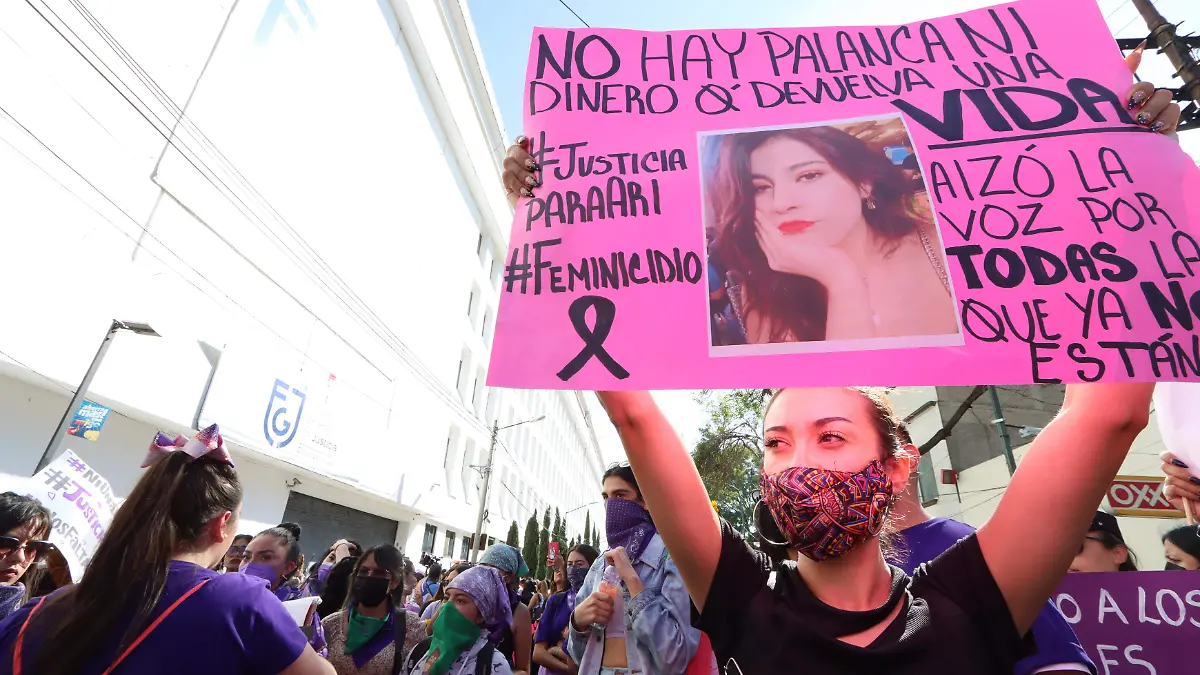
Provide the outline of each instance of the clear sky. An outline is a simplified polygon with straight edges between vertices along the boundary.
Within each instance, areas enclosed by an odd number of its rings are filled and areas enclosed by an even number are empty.
[[[650,30],[819,26],[890,25],[961,12],[998,3],[994,0],[925,0],[917,3],[900,0],[856,0],[852,2],[793,0],[566,0],[567,4],[590,26]],[[583,25],[559,0],[468,0],[468,5],[508,138],[519,135],[527,55],[534,26],[578,27]],[[656,399],[690,448],[697,438],[704,417],[689,392],[656,392]],[[1119,37],[1145,37],[1145,25],[1129,0],[1097,0],[1112,32]],[[1155,0],[1159,10],[1170,22],[1185,22],[1183,32],[1200,24],[1200,3],[1195,0]],[[1173,71],[1165,57],[1148,53],[1138,74],[1163,86],[1178,86],[1169,80]],[[619,459],[620,445],[610,425],[597,423],[597,433],[607,460]],[[1200,158],[1200,129],[1181,135],[1182,145],[1194,157]],[[597,405],[596,419],[604,419]]]

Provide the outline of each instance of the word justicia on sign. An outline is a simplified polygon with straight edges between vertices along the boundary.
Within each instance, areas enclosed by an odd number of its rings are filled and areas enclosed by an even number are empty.
[[[487,384],[498,387],[593,389],[685,389],[849,385],[874,380],[899,385],[1043,384],[1159,380],[1200,381],[1200,224],[1187,200],[1200,192],[1200,170],[1128,94],[1133,79],[1094,0],[1021,1],[903,25],[659,32],[598,29],[535,29],[527,62],[523,125],[530,177],[516,202]],[[1071,16],[1072,31],[1062,32],[1062,16]]]

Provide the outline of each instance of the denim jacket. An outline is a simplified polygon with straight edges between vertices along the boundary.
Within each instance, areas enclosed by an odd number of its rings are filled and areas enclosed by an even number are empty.
[[[690,625],[690,598],[675,566],[668,556],[662,539],[656,533],[633,566],[645,588],[636,598],[625,601],[627,665],[631,674],[654,675],[682,675],[697,651],[701,633]],[[597,626],[587,627],[581,632],[570,622],[568,651],[572,659],[580,664],[579,675],[595,675],[599,672],[603,656],[605,631]],[[602,555],[592,566],[577,596],[577,605],[598,588],[606,565]],[[614,621],[622,618],[614,616]]]

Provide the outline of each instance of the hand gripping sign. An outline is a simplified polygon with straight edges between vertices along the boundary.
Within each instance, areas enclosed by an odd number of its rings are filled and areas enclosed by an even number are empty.
[[[501,287],[502,295],[488,383],[494,386],[580,389],[718,388],[882,383],[907,385],[1200,379],[1198,208],[1200,173],[1172,140],[1154,132],[1139,103],[1125,100],[1132,79],[1094,1],[1023,1],[900,26],[653,32],[594,29],[538,29],[533,36],[527,74],[524,127],[541,184],[517,206]]]

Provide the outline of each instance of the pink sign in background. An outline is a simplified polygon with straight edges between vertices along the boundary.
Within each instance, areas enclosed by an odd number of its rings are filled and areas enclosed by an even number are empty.
[[[1123,103],[1133,81],[1094,1],[1023,1],[897,27],[757,29],[659,33],[597,29],[536,29],[528,66],[524,124],[543,184],[516,206],[488,382],[489,386],[584,389],[714,388],[875,384],[908,385],[1200,379],[1200,304],[1196,234],[1200,172],[1174,141],[1134,123]],[[953,291],[958,334],[879,340],[712,347],[700,137],[735,130],[886,119],[901,116],[920,163]]]

